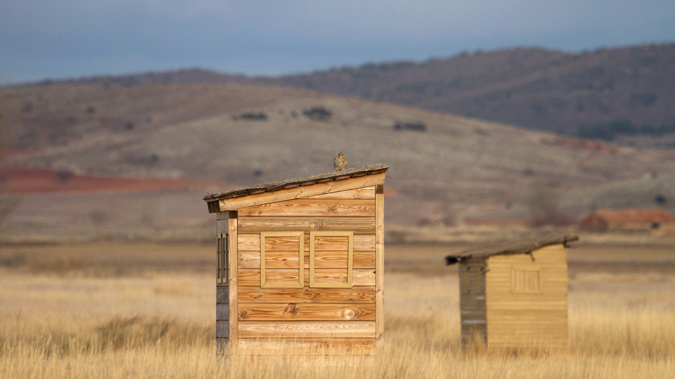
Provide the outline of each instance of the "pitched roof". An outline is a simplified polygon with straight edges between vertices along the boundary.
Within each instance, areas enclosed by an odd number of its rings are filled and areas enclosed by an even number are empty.
[[[640,222],[663,223],[668,223],[675,222],[675,218],[666,210],[654,209],[631,209],[619,210],[601,209],[593,212],[592,214],[594,214],[607,222]]]
[[[382,164],[371,165],[352,168],[337,172],[326,173],[307,177],[260,184],[252,187],[236,189],[224,192],[209,194],[202,199],[209,202],[225,199],[235,198],[292,188],[303,186],[307,186],[319,183],[323,183],[382,173],[387,171],[389,166]]]
[[[533,251],[547,246],[561,244],[566,245],[570,242],[578,241],[579,238],[575,235],[570,236],[543,236],[526,238],[517,240],[505,241],[487,244],[482,245],[450,255],[446,256],[446,264],[451,265],[470,258],[486,258],[490,256],[499,255],[527,254]]]

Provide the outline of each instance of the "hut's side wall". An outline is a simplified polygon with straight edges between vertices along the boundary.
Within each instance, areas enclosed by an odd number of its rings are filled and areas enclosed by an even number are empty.
[[[492,256],[487,259],[486,274],[486,307],[488,347],[529,347],[538,346],[550,348],[564,348],[568,346],[567,265],[567,251],[561,244],[536,250],[531,254]]]
[[[243,208],[238,211],[238,346],[255,348],[258,355],[267,351],[274,355],[280,344],[298,348],[334,348],[345,353],[373,349],[376,332],[376,188],[372,186],[364,188]],[[345,242],[349,234],[353,235],[352,258],[352,288],[322,288],[310,286],[310,234],[315,231],[313,247],[322,254],[315,256],[314,280],[324,285],[334,280],[337,287],[346,285],[347,265]],[[272,288],[261,288],[261,232],[265,242],[265,280],[273,281]],[[295,288],[299,278],[298,245],[304,249],[303,261],[302,288]],[[320,235],[325,232],[332,232],[338,235]],[[287,233],[287,237],[277,235]]]
[[[220,355],[228,354],[230,333],[229,332],[229,285],[227,269],[229,265],[227,264],[228,254],[228,212],[219,212],[217,216],[216,228],[217,238],[217,242],[218,266],[216,276],[217,280],[216,303],[216,338],[217,354]]]
[[[485,273],[486,264],[485,259],[469,259],[461,262],[459,266],[461,325],[462,344],[465,344],[472,340],[477,339],[481,340],[485,342],[487,337],[485,291],[486,290]]]

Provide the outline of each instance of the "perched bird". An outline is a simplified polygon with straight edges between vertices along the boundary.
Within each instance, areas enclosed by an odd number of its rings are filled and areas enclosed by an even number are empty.
[[[342,152],[340,152],[336,158],[335,158],[333,163],[336,170],[338,172],[342,171],[347,168],[348,162],[346,158]]]

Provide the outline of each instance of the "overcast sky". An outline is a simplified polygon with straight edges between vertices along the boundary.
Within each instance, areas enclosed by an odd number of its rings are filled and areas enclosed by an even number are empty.
[[[434,57],[450,57],[463,51],[486,50],[519,46],[535,46],[572,52],[608,47],[653,43],[675,42],[675,0],[567,0],[563,1],[521,0],[410,0],[140,0],[0,0],[0,85],[46,79],[142,72],[197,67],[233,73],[275,75],[394,60],[422,61]]]

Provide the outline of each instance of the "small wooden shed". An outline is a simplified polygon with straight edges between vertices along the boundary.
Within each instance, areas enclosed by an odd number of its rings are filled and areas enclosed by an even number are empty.
[[[486,245],[446,256],[447,265],[459,263],[460,302],[462,343],[466,343],[476,338],[483,341],[487,347],[514,348],[542,347],[547,348],[566,348],[568,344],[568,308],[567,243],[578,240],[576,236],[563,237],[547,237],[535,239]]]
[[[205,196],[209,212],[216,214],[218,244],[216,337],[219,354],[275,354],[279,352],[342,354],[374,352],[383,335],[384,200],[382,194],[387,165],[369,165],[310,177],[263,184],[248,188]]]

